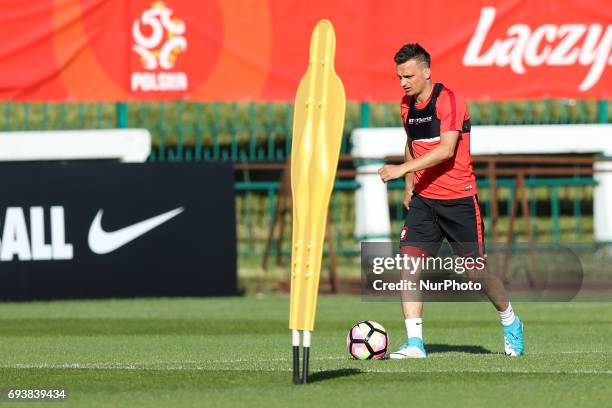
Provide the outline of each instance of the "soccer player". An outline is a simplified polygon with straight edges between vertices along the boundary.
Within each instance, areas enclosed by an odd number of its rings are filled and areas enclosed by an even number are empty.
[[[405,150],[405,162],[399,165],[386,165],[379,169],[379,175],[384,182],[405,176],[405,191],[404,206],[409,210],[400,237],[401,253],[411,257],[436,256],[443,239],[447,238],[457,256],[484,258],[483,227],[478,204],[476,183],[470,152],[470,116],[465,103],[455,92],[440,83],[432,83],[429,53],[418,44],[405,44],[395,55],[397,74],[405,94],[401,102],[401,112],[405,130],[408,138]],[[467,271],[470,279],[481,276],[483,289],[499,313],[505,342],[504,350],[507,355],[518,356],[524,353],[523,332],[523,322],[515,315],[500,279],[484,270],[477,275],[472,271]],[[423,303],[420,298],[401,299],[408,340],[395,352],[390,354],[391,359],[418,358],[426,357],[422,328],[422,313]],[[418,278],[420,271],[413,271]]]

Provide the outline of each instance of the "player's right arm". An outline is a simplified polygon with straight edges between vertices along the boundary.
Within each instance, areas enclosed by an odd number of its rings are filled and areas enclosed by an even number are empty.
[[[405,174],[405,193],[403,201],[403,205],[408,210],[411,199],[413,193],[414,183],[414,173],[410,172]],[[409,105],[410,105],[408,96],[403,96],[400,106],[401,116],[404,122],[405,122],[408,115]],[[406,133],[407,135],[407,143],[406,141],[404,160],[405,162],[413,159],[410,148],[411,139],[407,131]]]
[[[403,202],[404,208],[408,209],[412,197],[414,185],[414,172],[408,172],[405,176],[405,193]],[[405,155],[404,157],[406,162],[413,159],[413,158],[410,152],[410,139],[408,138],[405,149]]]

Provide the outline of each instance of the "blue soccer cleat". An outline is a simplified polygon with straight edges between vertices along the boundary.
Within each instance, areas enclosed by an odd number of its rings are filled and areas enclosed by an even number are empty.
[[[507,326],[503,326],[504,342],[504,350],[506,355],[511,356],[520,356],[524,354],[524,348],[523,323],[517,315],[515,319],[511,325]]]
[[[389,358],[392,359],[423,358],[426,358],[426,353],[422,339],[417,337],[410,337],[406,343],[402,344],[396,352],[390,353]]]

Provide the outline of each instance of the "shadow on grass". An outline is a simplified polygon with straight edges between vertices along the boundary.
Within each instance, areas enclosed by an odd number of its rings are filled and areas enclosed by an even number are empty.
[[[308,377],[308,382],[311,383],[343,377],[351,376],[360,374],[363,372],[358,369],[354,369],[341,369],[322,371],[311,373]]]
[[[426,349],[428,354],[438,353],[442,353],[457,352],[471,354],[500,354],[491,351],[481,346],[469,345],[460,345],[438,344],[427,344]]]

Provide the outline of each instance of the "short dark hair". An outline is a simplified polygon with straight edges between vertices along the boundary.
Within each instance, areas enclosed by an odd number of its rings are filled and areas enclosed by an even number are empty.
[[[402,46],[399,51],[395,54],[394,59],[395,63],[398,65],[402,64],[412,59],[415,59],[422,63],[425,63],[428,68],[430,68],[431,62],[430,54],[420,45],[417,43],[410,43]]]

